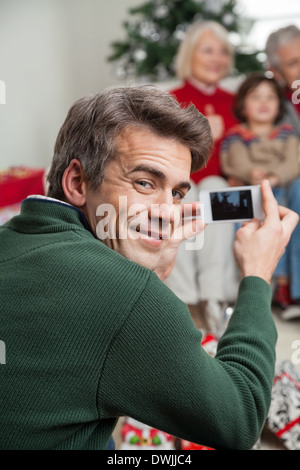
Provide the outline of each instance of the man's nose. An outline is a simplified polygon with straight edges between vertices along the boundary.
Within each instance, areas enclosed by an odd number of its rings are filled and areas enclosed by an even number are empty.
[[[173,204],[174,203],[173,198],[173,192],[169,189],[166,188],[166,189],[160,191],[152,201],[153,204],[156,205],[168,207],[169,206],[170,208]]]

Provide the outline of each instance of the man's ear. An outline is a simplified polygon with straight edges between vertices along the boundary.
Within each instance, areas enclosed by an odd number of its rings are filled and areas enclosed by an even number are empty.
[[[62,180],[62,184],[63,190],[68,202],[73,205],[77,207],[81,207],[85,204],[86,200],[86,189],[87,187],[84,173],[81,162],[77,159],[73,159],[67,168],[64,172]]]

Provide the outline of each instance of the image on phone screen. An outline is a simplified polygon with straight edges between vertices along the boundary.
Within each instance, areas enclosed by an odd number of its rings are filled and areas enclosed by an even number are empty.
[[[244,189],[237,191],[228,191],[224,190],[210,193],[210,198],[212,214],[212,220],[216,221],[221,220],[230,220],[249,219],[253,218],[253,208],[251,190]]]

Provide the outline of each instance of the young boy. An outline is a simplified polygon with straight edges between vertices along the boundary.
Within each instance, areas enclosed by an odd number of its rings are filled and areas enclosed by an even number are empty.
[[[235,101],[234,112],[240,123],[231,128],[226,134],[222,144],[221,161],[223,173],[229,178],[239,181],[241,185],[259,185],[263,179],[268,179],[273,189],[274,194],[279,204],[291,207],[299,213],[300,209],[299,198],[294,196],[300,185],[299,172],[299,140],[293,127],[288,124],[278,124],[284,113],[284,98],[280,87],[276,80],[265,75],[256,73],[248,76],[238,90]],[[284,311],[287,318],[296,313],[295,308],[286,310],[292,304],[300,299],[300,286],[297,281],[300,269],[300,243],[299,237],[295,237],[289,249],[293,251],[293,256],[288,250],[281,258],[275,272],[276,284],[274,303]]]

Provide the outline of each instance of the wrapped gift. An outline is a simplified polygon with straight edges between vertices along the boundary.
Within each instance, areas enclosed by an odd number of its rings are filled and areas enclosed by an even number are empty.
[[[179,450],[187,451],[192,450],[214,450],[214,449],[209,447],[194,443],[184,440],[181,439],[180,442]]]
[[[134,419],[128,417],[125,422],[123,426],[121,432],[122,442],[119,450],[174,450],[174,439],[171,435],[153,428]]]
[[[212,334],[207,334],[203,336],[201,343],[203,348],[207,353],[209,355],[213,357],[216,355],[217,348],[218,344],[218,341],[216,337]]]
[[[267,426],[282,442],[287,449],[292,450],[300,450],[300,378],[293,364],[289,361],[282,361],[276,368],[276,372],[272,392],[272,397],[271,404],[267,420]]]
[[[44,195],[45,191],[44,187],[45,169],[39,169],[24,167],[12,167],[8,169],[0,171],[0,207],[9,206],[20,202],[29,195],[34,194]]]
[[[0,206],[0,226],[7,222],[9,220],[13,217],[19,214],[21,209],[21,203],[20,203],[1,208]]]

